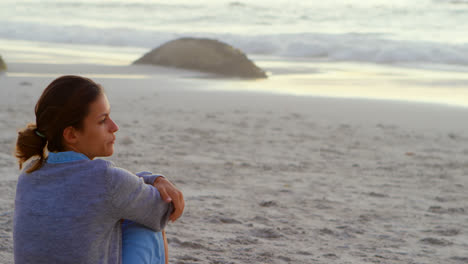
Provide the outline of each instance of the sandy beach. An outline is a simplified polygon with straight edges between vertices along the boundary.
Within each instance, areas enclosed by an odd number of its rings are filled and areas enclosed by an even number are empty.
[[[59,75],[73,73],[93,78],[104,86],[112,106],[112,116],[119,126],[115,154],[108,159],[134,172],[148,170],[164,174],[185,193],[186,209],[182,218],[167,227],[171,264],[204,263],[223,264],[236,263],[450,263],[468,263],[468,177],[468,108],[393,101],[333,98],[205,89],[206,87],[247,85],[245,81],[208,79],[205,74],[156,67],[36,64],[10,63],[8,72],[0,77],[0,263],[13,263],[12,217],[18,168],[13,153],[16,131],[34,118],[33,108],[38,97],[47,84]]]

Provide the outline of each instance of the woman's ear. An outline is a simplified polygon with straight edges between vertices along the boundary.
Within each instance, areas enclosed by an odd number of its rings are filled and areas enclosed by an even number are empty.
[[[63,131],[63,135],[64,143],[67,145],[73,145],[77,142],[78,138],[77,135],[77,131],[74,127],[70,126],[67,126]]]

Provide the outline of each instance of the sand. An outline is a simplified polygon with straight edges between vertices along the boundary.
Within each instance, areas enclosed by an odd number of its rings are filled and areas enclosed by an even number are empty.
[[[33,119],[33,107],[42,90],[53,78],[66,73],[85,74],[104,85],[112,106],[112,116],[119,125],[115,154],[108,159],[132,171],[150,170],[164,174],[183,191],[186,201],[186,209],[181,219],[167,227],[171,263],[468,263],[468,177],[468,109],[429,104],[356,99],[323,98],[247,92],[217,91],[204,88],[225,85],[244,85],[245,81],[209,79],[206,75],[154,67],[125,66],[57,65],[25,64],[9,64],[10,73],[0,77],[0,263],[13,263],[12,246],[12,221],[16,181],[19,171],[12,155],[17,129]]]

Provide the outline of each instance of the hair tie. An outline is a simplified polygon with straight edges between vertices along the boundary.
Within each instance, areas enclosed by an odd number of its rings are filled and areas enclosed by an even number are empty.
[[[35,130],[35,134],[40,137],[45,139],[46,138],[44,134],[40,133],[36,128]]]

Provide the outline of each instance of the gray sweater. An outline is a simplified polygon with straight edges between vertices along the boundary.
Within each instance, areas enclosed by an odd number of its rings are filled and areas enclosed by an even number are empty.
[[[168,221],[168,217],[172,209],[172,205],[161,200],[158,190],[145,182],[151,184],[157,176],[148,176],[141,178],[123,169],[115,167],[112,163],[104,160],[80,160],[57,164],[45,163],[41,169],[31,173],[22,173],[19,177],[15,202],[14,225],[14,255],[16,264],[35,263],[121,263],[121,236],[120,219],[128,219],[144,225],[156,231],[163,229]]]

